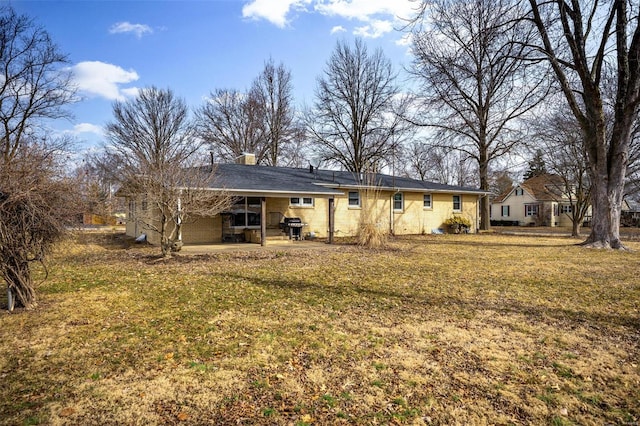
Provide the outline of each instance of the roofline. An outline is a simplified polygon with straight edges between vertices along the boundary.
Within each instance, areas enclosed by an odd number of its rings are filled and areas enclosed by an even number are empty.
[[[241,189],[213,188],[203,188],[203,190],[225,192],[234,195],[236,194],[244,196],[258,196],[265,195],[287,197],[303,196],[305,195],[325,197],[330,197],[338,195],[344,195],[344,193],[339,191],[334,191],[330,192],[326,191],[291,191],[269,190]]]
[[[466,190],[462,189],[458,190],[454,189],[440,189],[418,188],[394,187],[388,187],[364,185],[341,184],[331,183],[315,183],[321,186],[349,189],[371,189],[398,192],[434,193],[468,194],[485,195],[491,194],[489,191],[475,190]]]

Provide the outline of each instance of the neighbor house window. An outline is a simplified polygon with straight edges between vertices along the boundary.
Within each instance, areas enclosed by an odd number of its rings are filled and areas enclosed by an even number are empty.
[[[460,195],[453,195],[453,199],[452,197],[453,203],[453,210],[456,211],[461,211],[462,203],[462,199]]]
[[[309,197],[291,197],[290,200],[290,204],[291,206],[304,207],[311,207],[315,204],[313,198]]]
[[[522,188],[516,188],[515,193],[516,196],[520,196],[524,193]]]
[[[348,192],[348,206],[351,207],[360,207],[360,196],[359,192],[355,191],[352,191]]]
[[[533,205],[529,204],[531,205],[525,205],[525,216],[536,216],[538,213],[538,205]]]
[[[501,215],[504,217],[508,217],[510,214],[510,206],[506,205],[508,206],[502,206],[501,208],[502,210]]]
[[[424,194],[423,197],[423,207],[426,209],[431,209],[432,207],[432,198],[431,194]]]
[[[404,207],[404,202],[403,193],[398,192],[394,194],[393,199],[393,207],[394,211],[402,211]]]
[[[573,206],[571,205],[561,205],[560,208],[560,213],[569,214],[571,214],[573,211]]]

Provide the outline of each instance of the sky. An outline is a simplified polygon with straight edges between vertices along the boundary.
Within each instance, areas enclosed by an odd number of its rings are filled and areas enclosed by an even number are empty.
[[[139,89],[153,85],[160,88],[170,88],[193,109],[199,107],[210,93],[217,89],[246,90],[262,70],[266,61],[272,58],[276,64],[282,63],[292,72],[295,100],[299,107],[312,104],[316,80],[324,68],[338,40],[352,41],[356,37],[362,37],[370,49],[381,48],[399,74],[411,62],[405,35],[401,30],[403,19],[411,16],[416,6],[415,0],[203,0],[199,1],[155,0],[140,1],[88,0],[63,1],[45,0],[32,1],[15,0],[7,2],[20,14],[26,14],[47,31],[62,52],[66,53],[78,88],[79,101],[70,107],[74,118],[51,123],[52,133],[72,135],[78,141],[79,149],[91,149],[103,141],[102,127],[112,119],[113,101],[130,99]]]

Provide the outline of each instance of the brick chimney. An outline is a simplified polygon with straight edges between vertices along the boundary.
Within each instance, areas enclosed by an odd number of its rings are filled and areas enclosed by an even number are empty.
[[[255,154],[247,153],[243,153],[243,154],[236,158],[236,164],[249,165],[255,165],[256,161]]]

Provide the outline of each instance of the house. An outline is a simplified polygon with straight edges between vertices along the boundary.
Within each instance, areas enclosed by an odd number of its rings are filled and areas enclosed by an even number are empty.
[[[542,174],[528,179],[521,183],[505,191],[493,200],[491,204],[491,225],[536,226],[571,226],[571,213],[574,205],[566,192],[564,182],[561,177],[551,174]]]
[[[640,227],[640,202],[629,199],[625,199],[622,204],[621,215],[621,225],[623,226]]]
[[[429,233],[443,226],[444,221],[453,216],[463,216],[473,223],[469,232],[476,232],[478,220],[478,199],[487,193],[471,188],[452,186],[381,174],[363,177],[365,182],[376,182],[370,185],[364,184],[352,172],[307,168],[292,168],[255,165],[255,156],[246,153],[236,164],[216,164],[217,187],[208,190],[224,190],[234,197],[234,206],[216,217],[203,217],[192,223],[183,223],[182,238],[183,244],[200,244],[243,241],[262,242],[272,236],[283,236],[283,231],[292,231],[286,224],[293,218],[299,223],[288,236],[328,238],[357,235],[361,214],[369,214],[377,225],[396,235]],[[136,219],[145,201],[143,196],[130,201],[126,234],[135,238],[146,231]],[[151,243],[158,243],[158,237],[149,232],[148,239]]]

